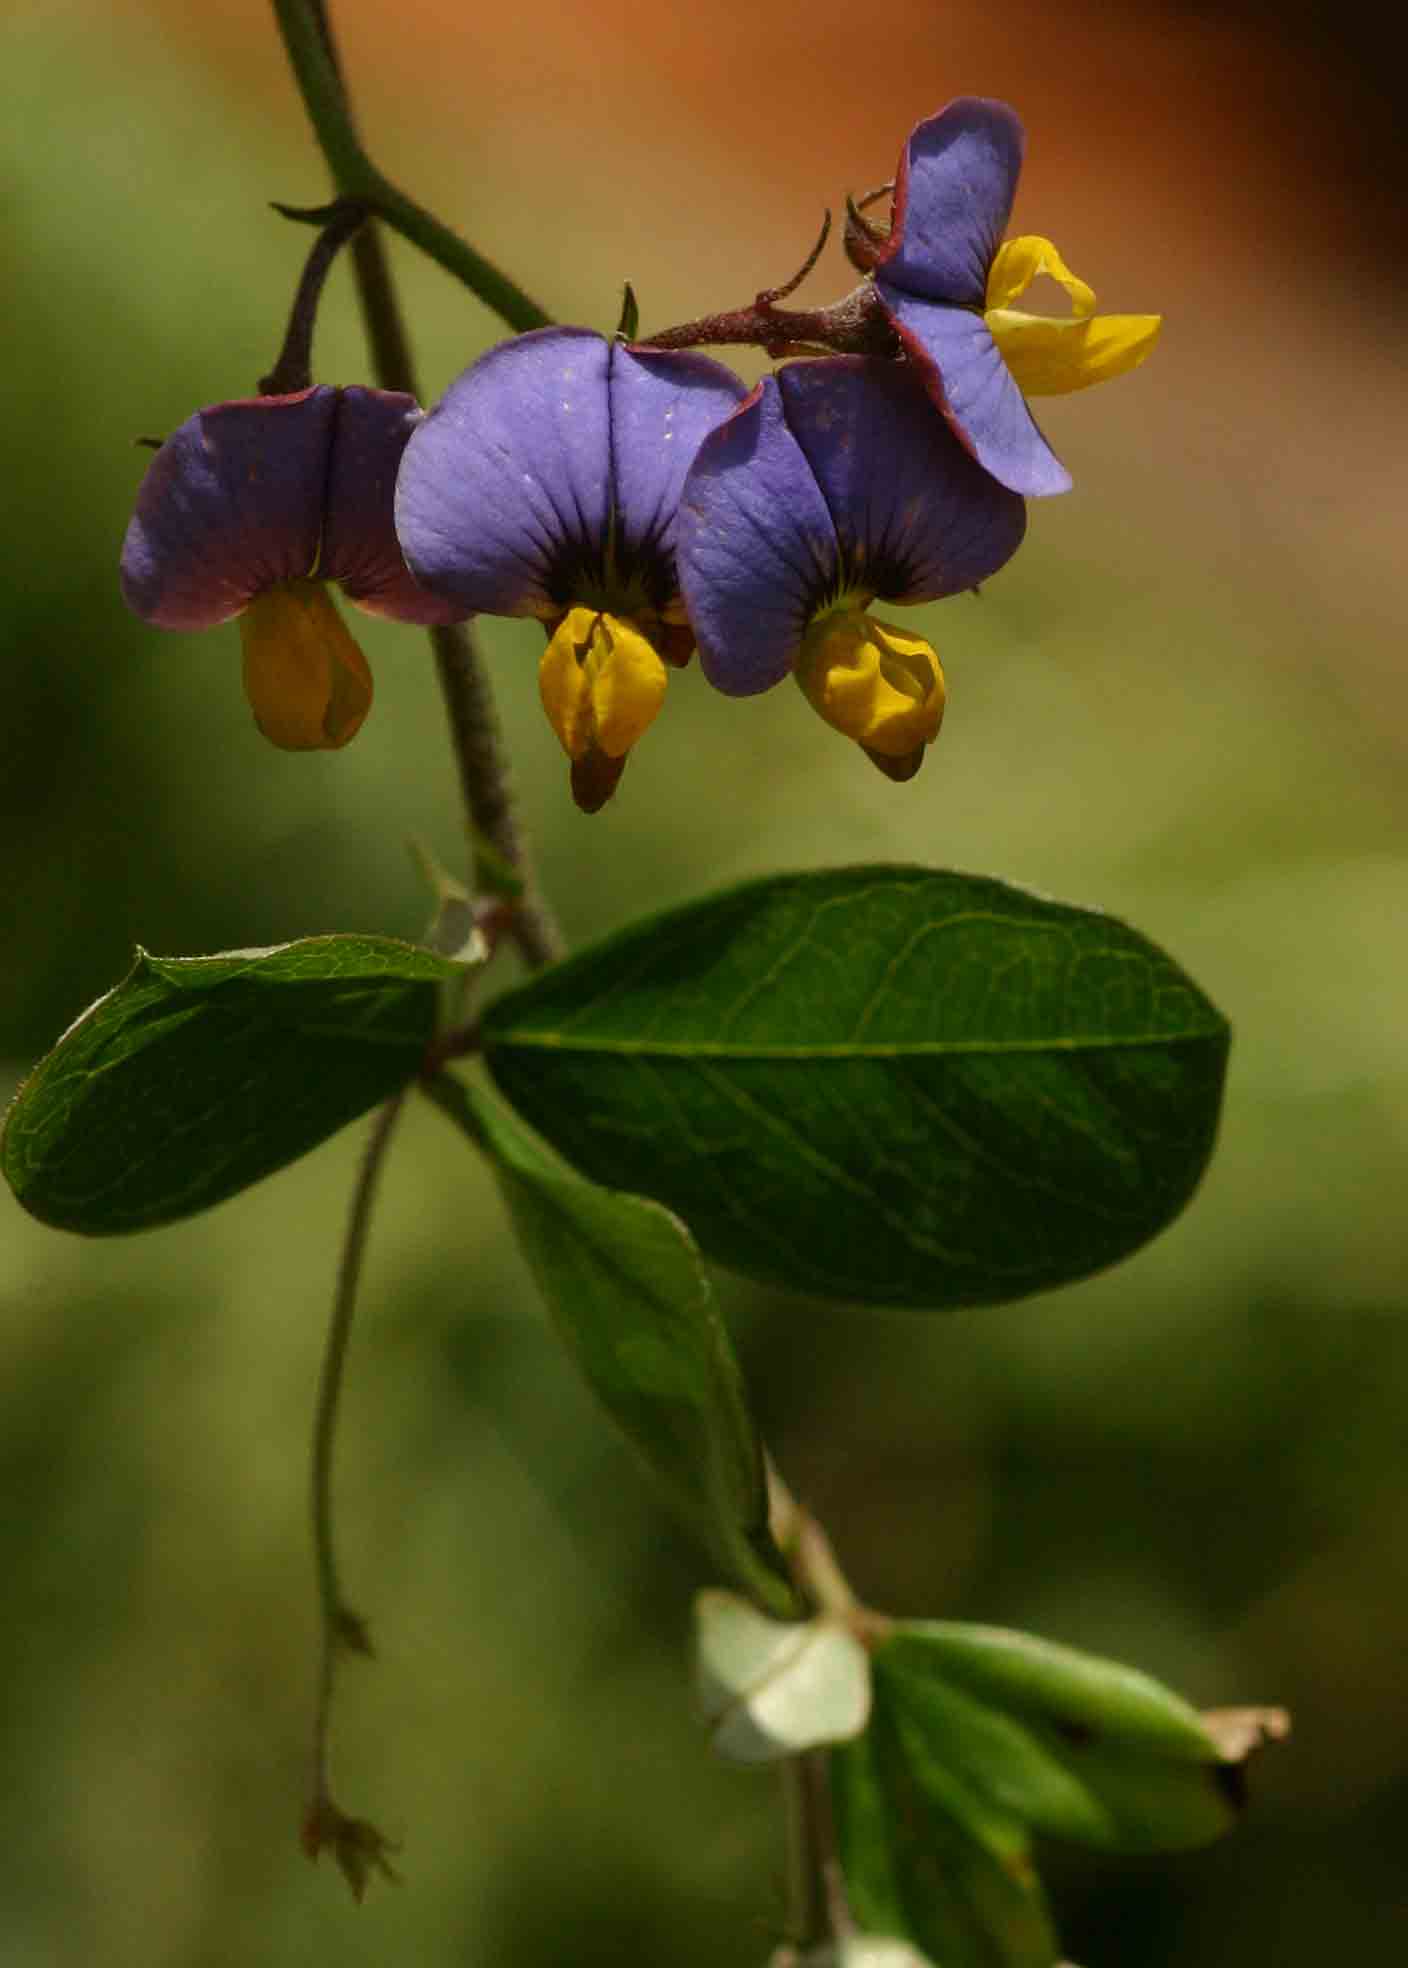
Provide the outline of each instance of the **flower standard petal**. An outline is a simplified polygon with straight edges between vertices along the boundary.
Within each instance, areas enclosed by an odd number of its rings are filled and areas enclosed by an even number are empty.
[[[317,569],[318,577],[340,583],[347,597],[367,612],[426,626],[462,620],[469,611],[463,604],[433,595],[415,581],[405,563],[395,532],[393,506],[396,477],[407,441],[421,419],[420,409],[409,394],[351,386],[340,390],[332,433],[325,491],[324,527]]]
[[[617,534],[615,548],[619,571],[628,578],[643,578],[656,607],[665,608],[674,596],[673,565],[677,511],[686,474],[702,442],[739,407],[748,390],[735,373],[712,359],[692,352],[656,352],[615,344],[611,349],[609,388],[613,494]]]
[[[611,345],[589,329],[534,330],[489,351],[459,377],[414,431],[402,461],[395,494],[395,527],[410,571],[430,591],[476,612],[554,618],[572,604],[572,575],[599,569],[611,520],[610,425],[607,384]]]
[[[989,269],[1009,220],[1025,146],[1021,121],[1006,103],[964,96],[915,127],[901,157],[895,189],[891,235],[877,262],[877,285],[964,307],[983,306]]]
[[[975,462],[944,422],[932,415],[923,385],[909,365],[856,356],[785,364],[776,375],[786,421],[827,504],[841,549],[844,585],[894,602],[915,603],[939,599],[977,586],[1004,565],[1021,543],[1027,522],[1024,501]]]
[[[684,484],[677,527],[677,560],[680,582],[707,680],[728,695],[750,695],[772,687],[788,674],[809,619],[822,596],[838,584],[840,551],[829,509],[802,450],[788,427],[777,380],[767,375],[731,418],[704,440]]]
[[[124,597],[134,612],[158,626],[184,631],[212,627],[238,614],[256,594],[277,583],[310,575],[317,557],[322,526],[324,486],[338,391],[321,386],[290,396],[233,400],[198,412],[179,427],[157,451],[140,489],[122,551],[120,575]]]

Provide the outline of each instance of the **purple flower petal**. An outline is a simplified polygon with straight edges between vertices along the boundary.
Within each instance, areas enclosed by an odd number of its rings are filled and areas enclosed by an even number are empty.
[[[877,263],[888,283],[906,292],[958,305],[981,308],[985,301],[988,270],[1008,224],[1024,149],[1022,122],[1005,103],[964,96],[914,128],[901,158],[896,182],[891,236]]]
[[[993,477],[1015,492],[1032,497],[1069,491],[1072,479],[1039,430],[981,314],[904,295],[877,281],[885,307],[928,391],[966,447]]]
[[[978,464],[934,411],[921,380],[910,365],[851,356],[785,364],[777,373],[786,420],[826,501],[841,547],[847,584],[867,588],[888,601],[920,603],[970,589],[1005,565],[1024,537],[1025,503]]]
[[[642,573],[657,605],[663,607],[675,591],[673,571],[677,509],[686,475],[703,440],[736,410],[748,391],[734,372],[708,357],[689,352],[658,352],[615,345],[611,351],[610,406],[614,492],[618,526],[617,551],[623,573]]]
[[[323,385],[295,395],[230,401],[198,412],[179,427],[156,453],[140,488],[121,556],[121,586],[128,605],[143,618],[167,629],[192,630],[213,626],[238,614],[254,596],[275,583],[309,575],[318,554],[328,451],[339,392]]]
[[[674,521],[681,487],[697,446],[736,407],[746,390],[729,369],[701,355],[626,349],[582,328],[530,332],[490,352],[461,376],[412,436],[397,485],[396,522],[405,556],[424,585],[482,612],[554,617],[573,602],[604,598],[613,570],[623,588],[638,580],[658,608],[673,598]]]
[[[419,408],[408,394],[349,386],[339,392],[326,484],[324,525],[317,573],[321,578],[340,582],[348,598],[370,613],[427,626],[461,620],[470,611],[462,604],[436,596],[415,582],[406,565],[394,529],[393,499],[397,472],[409,437],[421,419]]]
[[[395,525],[405,557],[415,577],[427,588],[476,612],[552,617],[573,598],[563,591],[573,570],[599,565],[611,514],[608,376],[612,346],[596,333],[575,327],[535,330],[491,349],[455,381],[410,437],[395,494]]]
[[[729,695],[747,695],[768,689],[787,675],[817,598],[838,581],[840,552],[828,508],[805,457],[788,428],[776,379],[768,375],[730,419],[704,441],[685,482],[677,526],[677,561],[680,583],[707,680]]]

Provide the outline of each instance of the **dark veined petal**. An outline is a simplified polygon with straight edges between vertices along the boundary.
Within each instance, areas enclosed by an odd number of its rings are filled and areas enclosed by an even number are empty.
[[[978,462],[1001,484],[1025,496],[1043,496],[1070,490],[1071,478],[1042,435],[981,314],[912,297],[877,281],[886,309],[933,400]]]
[[[422,416],[412,396],[351,385],[339,391],[326,483],[323,533],[317,571],[321,578],[340,582],[348,598],[367,611],[401,621],[429,625],[461,620],[470,611],[460,603],[435,596],[415,582],[406,566],[394,529],[393,501],[396,476],[408,438]]]
[[[840,551],[828,508],[805,457],[787,425],[777,381],[767,375],[736,413],[703,442],[686,480],[679,509],[676,556],[680,583],[707,679],[727,695],[750,695],[771,687],[788,674],[815,604],[839,580]]]
[[[610,405],[614,497],[617,513],[619,559],[628,573],[639,571],[653,590],[668,576],[674,551],[677,508],[687,471],[703,440],[733,413],[748,392],[735,373],[712,359],[692,352],[658,352],[615,345],[611,348]],[[651,599],[662,607],[671,596],[653,591]]]
[[[421,585],[476,612],[552,617],[572,598],[562,589],[563,574],[575,565],[599,560],[607,538],[611,505],[608,376],[612,344],[585,328],[552,328],[533,331],[498,345],[460,375],[414,431],[405,451],[395,492],[395,525],[404,556]]]
[[[877,271],[897,289],[970,308],[984,305],[988,270],[1008,223],[1024,151],[1023,126],[1013,110],[1002,102],[963,96],[917,126],[908,139],[897,173],[891,236],[877,262]]]
[[[140,489],[121,555],[121,586],[128,605],[146,620],[168,629],[193,630],[214,626],[238,614],[256,594],[276,583],[309,575],[319,549],[328,454],[339,392],[321,386],[289,396],[234,400],[199,411],[179,427],[156,452]]]
[[[843,553],[847,583],[892,601],[919,603],[971,589],[1006,563],[1021,542],[1026,526],[1025,502],[977,463],[934,410],[921,380],[911,365],[854,356],[785,364],[776,374],[786,420],[826,501]]]

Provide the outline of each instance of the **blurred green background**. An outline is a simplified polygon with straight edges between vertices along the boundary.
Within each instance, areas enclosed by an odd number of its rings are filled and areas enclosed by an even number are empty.
[[[994,872],[1125,915],[1182,959],[1237,1031],[1221,1152],[1188,1215],[1138,1259],[1083,1287],[979,1315],[886,1318],[723,1286],[768,1437],[867,1597],[893,1610],[1010,1622],[1142,1664],[1201,1702],[1287,1701],[1297,1734],[1258,1767],[1247,1827],[1220,1848],[1165,1863],[1049,1859],[1069,1954],[1088,1968],[1390,1960],[1408,1943],[1408,1225],[1404,377],[1383,224],[1401,178],[1383,100],[1312,11],[1065,7],[898,4],[859,21],[838,1],[736,0],[686,16],[626,5],[355,4],[339,11],[369,138],[384,167],[504,261],[555,314],[609,329],[627,275],[651,327],[744,299],[798,263],[824,204],[886,178],[909,125],[960,90],[1008,96],[1029,121],[1018,229],[1049,233],[1109,308],[1166,310],[1165,344],[1139,376],[1046,411],[1078,490],[1033,509],[1029,545],[982,597],[926,612],[951,684],[947,728],[918,781],[893,788],[784,691],[730,706],[687,672],[606,813],[579,817],[535,697],[536,632],[493,623],[484,631],[542,871],[574,938],[747,872],[889,856]],[[772,1780],[713,1764],[689,1712],[683,1648],[699,1564],[554,1350],[482,1171],[429,1109],[405,1124],[374,1235],[338,1466],[344,1565],[381,1657],[347,1676],[336,1742],[342,1800],[404,1839],[405,1890],[376,1890],[360,1911],[296,1850],[315,1663],[303,1488],[312,1385],[358,1130],[210,1218],[131,1242],[68,1240],[0,1202],[0,1962],[7,1968],[235,1968],[235,1964],[762,1963],[783,1907]],[[459,861],[453,778],[423,640],[367,624],[379,704],[345,755],[290,758],[258,740],[239,694],[237,632],[164,637],[123,614],[114,563],[144,456],[130,441],[251,386],[272,359],[304,241],[266,209],[326,192],[264,9],[252,0],[10,0],[0,24],[6,378],[4,844],[0,1057],[10,1082],[124,966],[132,943],[189,953],[344,927],[418,934],[426,911],[404,845],[415,834]],[[478,305],[396,247],[430,395],[495,336]],[[324,380],[365,377],[347,271],[334,274],[319,341]],[[846,270],[833,250],[807,292],[841,292]]]

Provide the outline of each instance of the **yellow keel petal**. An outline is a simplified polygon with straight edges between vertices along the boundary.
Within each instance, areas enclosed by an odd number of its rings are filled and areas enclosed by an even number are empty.
[[[868,754],[892,760],[912,760],[938,734],[945,706],[944,675],[933,648],[924,639],[878,621],[857,609],[844,609],[818,620],[806,635],[794,674],[809,703],[827,723],[858,742]]]
[[[631,625],[611,614],[580,606],[569,611],[552,634],[540,663],[539,682],[544,709],[569,758],[580,761],[593,749],[612,759],[624,758],[661,709],[667,686],[666,666],[650,640]]]
[[[1156,315],[1100,315],[1064,320],[1035,316],[1010,308],[989,311],[985,319],[1011,374],[1025,396],[1067,394],[1126,373],[1141,364],[1156,345],[1162,318]]]
[[[363,723],[372,702],[373,686],[368,664],[323,585],[307,579],[278,584],[256,597],[240,618],[245,692],[260,731],[275,745],[288,750],[337,749],[349,742]]]

